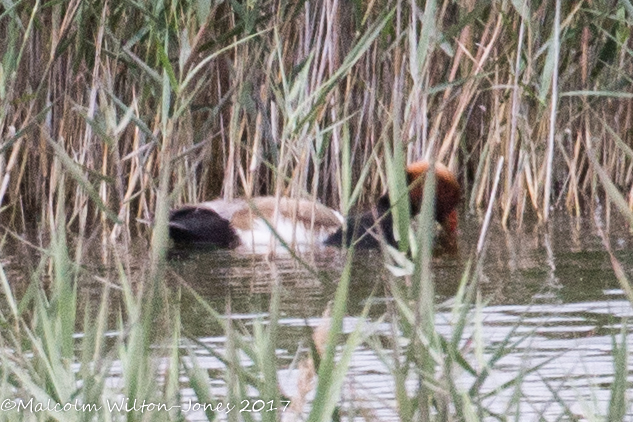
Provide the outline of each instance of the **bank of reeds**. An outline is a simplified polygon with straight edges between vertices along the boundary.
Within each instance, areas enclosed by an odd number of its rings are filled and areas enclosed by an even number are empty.
[[[386,188],[385,152],[403,148],[408,158],[433,157],[448,164],[458,173],[465,190],[465,202],[471,210],[485,205],[493,184],[495,164],[503,156],[505,164],[495,205],[507,223],[532,212],[546,220],[550,207],[565,207],[578,214],[601,195],[601,173],[621,191],[629,208],[633,202],[631,187],[633,152],[631,148],[631,98],[630,9],[625,2],[534,3],[529,1],[359,2],[209,2],[197,1],[148,4],[74,1],[58,3],[26,2],[2,5],[0,89],[0,208],[2,225],[22,233],[48,220],[61,173],[54,169],[57,160],[71,177],[66,184],[69,227],[79,233],[99,231],[103,240],[125,238],[137,219],[152,220],[159,202],[169,205],[219,196],[273,194],[312,197],[347,212],[350,200],[364,202]],[[171,194],[168,198],[158,193],[161,182]],[[350,195],[357,181],[361,187]]]
[[[174,293],[163,286],[167,210],[174,204],[222,196],[276,194],[315,198],[344,212],[387,188],[403,197],[405,161],[430,156],[448,164],[460,175],[467,208],[478,209],[490,204],[500,212],[504,225],[532,212],[546,220],[551,206],[564,206],[576,213],[607,202],[631,218],[633,172],[630,29],[633,11],[628,2],[429,1],[325,2],[226,2],[190,1],[147,3],[72,0],[67,2],[4,2],[0,13],[0,220],[4,232],[45,246],[25,296],[18,298],[0,266],[6,305],[2,310],[1,397],[35,397],[37,401],[102,403],[103,397],[180,404],[179,372],[184,370],[198,400],[210,404],[208,376],[181,342],[178,308],[165,298]],[[407,224],[396,225],[404,253],[384,247],[385,258],[399,275],[391,280],[393,332],[404,341],[383,354],[395,379],[398,410],[403,420],[475,420],[499,416],[486,409],[480,388],[508,343],[477,369],[461,341],[475,297],[476,272],[467,272],[455,306],[456,330],[452,339],[441,338],[435,330],[430,260],[431,204],[427,200],[416,231]],[[209,306],[207,310],[227,334],[226,353],[218,356],[226,366],[227,398],[237,402],[253,387],[266,402],[286,399],[278,386],[274,354],[278,314],[275,289],[269,315],[246,336]],[[327,341],[311,353],[317,385],[308,420],[332,420],[344,410],[337,401],[352,351],[362,341],[372,341],[360,326],[340,343],[350,269],[343,274],[331,312]],[[129,262],[114,253],[116,287],[105,284],[99,309],[78,309],[77,283],[87,251],[82,243],[96,237],[108,252],[112,243],[125,245],[141,226],[137,221],[154,222],[151,269],[133,286]],[[609,417],[623,418],[627,348],[615,345],[616,374]],[[113,325],[108,320],[111,289],[121,290],[114,344],[105,342]],[[476,377],[467,392],[455,385],[455,369]],[[117,388],[110,388],[112,361],[123,367]],[[157,413],[130,412],[125,418],[156,420]],[[405,221],[405,207],[395,206],[396,221]],[[613,258],[614,267],[624,287],[629,283]],[[183,417],[176,412],[157,414],[169,421]],[[50,411],[33,417],[52,420],[61,416]],[[78,412],[60,415],[85,420],[90,414]],[[156,344],[170,344],[167,354],[154,349]],[[524,374],[519,374],[507,388],[519,385]],[[413,391],[404,384],[413,378],[418,382]],[[252,362],[248,367],[239,359],[243,352]],[[78,242],[69,248],[66,231]],[[261,414],[272,421],[279,413]],[[78,325],[84,336],[74,336]]]

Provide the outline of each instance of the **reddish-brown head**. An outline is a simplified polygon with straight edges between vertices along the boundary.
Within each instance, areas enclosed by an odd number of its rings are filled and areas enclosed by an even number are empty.
[[[459,184],[454,174],[445,165],[435,162],[436,191],[436,200],[435,204],[436,220],[441,223],[445,230],[450,233],[454,233],[457,229],[457,215],[456,208],[459,203],[461,194]],[[428,161],[424,160],[410,164],[407,168],[407,182],[411,185],[410,194],[411,207],[413,215],[419,213],[422,203],[423,193],[424,177],[428,170],[430,165]]]

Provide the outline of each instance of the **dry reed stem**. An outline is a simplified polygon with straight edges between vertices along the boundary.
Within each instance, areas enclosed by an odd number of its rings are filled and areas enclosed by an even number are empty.
[[[558,85],[560,45],[559,41],[560,37],[560,9],[561,7],[560,0],[556,0],[555,7],[555,11],[554,34],[552,43],[553,55],[554,58],[553,63],[552,84],[550,112],[549,131],[547,151],[547,168],[544,188],[543,207],[543,220],[547,221],[549,216],[552,182],[552,168],[554,156],[554,141],[556,129],[556,119],[558,108]]]
[[[492,209],[496,195],[498,184],[503,166],[504,161],[504,157],[502,155],[498,161],[496,170],[495,175],[494,183],[488,205],[485,218],[482,226],[480,236],[477,245],[477,254],[481,253],[483,249],[485,238],[489,225],[492,213]]]

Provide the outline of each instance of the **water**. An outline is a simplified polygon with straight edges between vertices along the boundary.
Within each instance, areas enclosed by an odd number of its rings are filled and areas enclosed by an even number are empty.
[[[510,353],[497,362],[481,391],[492,391],[522,374],[520,390],[511,387],[500,390],[484,401],[487,407],[501,415],[512,414],[518,408],[508,404],[520,397],[520,420],[555,420],[564,413],[564,402],[576,417],[588,417],[594,412],[605,416],[610,395],[609,388],[613,378],[613,339],[620,341],[621,326],[633,313],[613,273],[611,263],[591,220],[576,220],[564,215],[556,215],[546,228],[528,224],[523,228],[504,231],[496,224],[492,224],[483,266],[479,274],[480,289],[485,306],[480,310],[486,347],[480,359],[487,362],[505,340],[516,344]],[[191,252],[172,261],[172,268],[219,310],[225,309],[247,327],[256,318],[265,318],[273,282],[283,285],[278,355],[280,365],[287,368],[279,372],[280,385],[288,396],[296,394],[299,370],[291,366],[293,359],[308,344],[306,326],[314,328],[320,325],[321,317],[333,295],[345,259],[338,250],[322,249],[304,258],[318,270],[318,277],[286,255],[269,260],[262,257],[246,257],[230,252]],[[362,346],[355,352],[343,394],[347,400],[379,420],[397,420],[394,386],[389,370],[370,347]],[[369,316],[370,329],[387,344],[393,335],[391,325],[381,320],[390,299],[384,281],[387,276],[379,251],[357,251],[344,331],[352,332],[368,299],[373,303]],[[437,304],[441,304],[455,295],[466,263],[478,238],[480,223],[475,217],[462,222],[460,252],[457,257],[439,256],[433,262]],[[612,223],[607,232],[616,256],[629,277],[633,278],[632,241],[625,224]],[[223,339],[205,320],[183,311],[183,322],[210,347],[222,347]],[[435,321],[439,333],[448,338],[452,332],[450,308],[440,308]],[[200,349],[200,364],[219,376],[221,369],[219,362]],[[472,385],[473,378],[465,373],[458,381],[465,390]],[[216,394],[223,395],[223,384],[219,381],[215,387]],[[477,357],[473,350],[471,363],[477,368]],[[465,333],[465,339],[474,334],[471,326]],[[630,335],[625,339],[629,348],[633,347]],[[192,413],[188,416],[193,420],[200,416]],[[629,365],[629,381],[633,374]]]
[[[513,402],[519,400],[519,420],[555,420],[564,415],[563,402],[571,411],[567,419],[590,417],[592,413],[606,415],[613,375],[613,339],[620,341],[623,324],[627,335],[633,310],[614,275],[610,259],[590,219],[575,220],[565,215],[555,215],[546,228],[531,224],[503,231],[496,222],[491,224],[483,265],[478,274],[482,304],[479,315],[471,315],[482,320],[482,332],[475,332],[473,324],[467,327],[463,340],[469,362],[478,371],[506,341],[514,345],[510,352],[497,361],[481,391],[491,393],[518,376],[522,377],[519,386],[500,389],[484,400],[485,407],[509,419],[517,409]],[[303,256],[306,266],[284,253],[273,259],[262,256],[249,256],[230,251],[175,251],[171,256],[168,277],[169,287],[176,292],[184,282],[245,332],[252,330],[255,321],[266,321],[273,285],[281,286],[281,315],[276,352],[280,369],[278,375],[281,388],[288,397],[296,396],[299,373],[297,356],[305,356],[311,333],[322,324],[322,316],[333,298],[345,260],[344,254],[336,248],[321,248]],[[355,255],[344,333],[352,333],[366,305],[371,304],[365,333],[372,332],[386,349],[393,345],[393,328],[384,314],[392,302],[381,252],[364,250]],[[390,370],[370,347],[363,343],[354,353],[348,376],[343,387],[343,402],[356,406],[355,420],[399,420],[394,395],[395,388]],[[455,295],[468,260],[473,254],[481,226],[479,218],[471,217],[461,222],[460,253],[456,256],[440,256],[433,259],[437,331],[448,339],[453,331],[450,302]],[[185,333],[196,338],[199,344],[185,340],[186,345],[194,350],[199,365],[209,371],[213,395],[225,396],[224,365],[201,344],[222,354],[225,346],[225,334],[190,294],[181,294],[181,319]],[[627,276],[633,280],[633,240],[624,223],[615,219],[604,227],[615,254]],[[473,376],[457,371],[459,387],[466,391],[473,384]],[[14,255],[3,258],[9,277],[22,260]],[[196,401],[193,391],[183,382],[184,406]],[[80,289],[100,295],[101,284],[83,284]],[[120,365],[114,363],[111,381],[114,386],[121,378]],[[186,413],[188,420],[205,420],[203,413],[192,409]],[[475,350],[470,339],[479,336],[484,339],[485,349]],[[628,349],[633,348],[631,336],[626,335]],[[633,409],[628,408],[628,418],[633,419]],[[243,364],[249,365],[248,357],[242,356]],[[633,380],[630,363],[628,381]]]

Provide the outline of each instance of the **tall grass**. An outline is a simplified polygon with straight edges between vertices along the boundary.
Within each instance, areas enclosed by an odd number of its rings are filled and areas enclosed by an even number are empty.
[[[176,204],[221,196],[285,195],[317,199],[346,213],[388,188],[394,198],[405,197],[404,163],[423,157],[443,161],[458,173],[469,209],[499,210],[504,225],[533,214],[546,221],[551,207],[565,207],[578,214],[607,200],[633,222],[633,150],[631,144],[631,8],[628,2],[533,3],[525,1],[414,1],[230,2],[190,1],[147,3],[121,2],[3,2],[0,12],[0,232],[37,246],[40,255],[26,294],[18,296],[0,265],[0,281],[7,302],[1,313],[0,395],[33,397],[38,401],[94,403],[119,399],[180,404],[182,370],[200,403],[218,403],[208,389],[209,377],[183,339],[176,293],[165,288],[168,208]],[[488,417],[503,418],[486,407],[482,386],[500,357],[512,346],[509,336],[488,360],[476,368],[461,338],[468,323],[478,327],[477,270],[466,270],[454,310],[456,331],[449,340],[437,334],[431,269],[432,195],[426,195],[417,230],[409,224],[408,205],[398,201],[393,210],[398,250],[384,245],[384,258],[394,275],[387,284],[393,299],[389,313],[397,345],[388,354],[375,345],[395,381],[399,416],[404,420],[478,420]],[[211,319],[228,335],[225,353],[207,349],[226,366],[227,398],[237,403],[254,388],[266,402],[287,399],[278,384],[275,351],[279,316],[279,286],[274,286],[268,315],[247,332],[199,298]],[[362,323],[342,340],[342,326],[350,280],[351,251],[331,309],[327,332],[310,355],[316,395],[305,415],[310,422],[338,419],[346,410],[338,400],[354,348],[373,337]],[[98,256],[118,270],[103,288],[99,305],[81,308],[77,282],[85,272],[81,265],[98,244]],[[616,374],[609,417],[623,418],[627,348],[614,342]],[[149,239],[150,267],[138,278],[126,256],[134,239]],[[125,413],[129,420],[183,419],[181,412]],[[620,283],[631,298],[629,281],[604,240]],[[476,380],[466,389],[456,385],[456,370],[468,373]],[[472,266],[479,266],[485,249],[486,224]],[[116,387],[111,386],[114,361],[123,367]],[[86,412],[63,413],[63,420],[90,418]],[[115,325],[108,319],[113,302],[118,312]],[[503,388],[521,385],[523,372]],[[62,420],[50,411],[33,417]],[[280,412],[261,416],[275,421]],[[435,187],[428,177],[427,192]],[[479,338],[475,350],[485,347]]]
[[[502,156],[506,163],[495,206],[502,212],[504,225],[512,216],[520,223],[528,210],[547,220],[549,208],[563,206],[580,213],[595,195],[595,170],[588,155],[590,150],[631,208],[632,155],[629,136],[631,107],[629,9],[619,2],[561,4],[552,8],[526,1],[462,2],[337,2],[206,2],[202,0],[151,4],[9,2],[2,7],[0,88],[0,207],[3,225],[19,232],[47,220],[46,201],[55,202],[54,157],[59,157],[71,176],[66,185],[69,226],[81,233],[99,231],[104,243],[136,232],[135,220],[162,219],[161,206],[221,196],[280,194],[313,198],[347,211],[345,179],[363,183],[353,201],[367,202],[386,186],[384,154],[391,148],[406,150],[406,160],[429,156],[448,163],[460,176],[470,208],[483,207],[492,188],[494,164]]]
[[[280,318],[281,282],[273,277],[268,309],[248,327],[231,317],[230,305],[226,310],[215,310],[183,279],[179,287],[153,282],[157,273],[149,271],[139,279],[137,270],[131,270],[125,258],[113,251],[113,270],[98,279],[106,279],[97,300],[78,296],[78,285],[95,276],[77,263],[86,259],[71,248],[64,231],[65,220],[63,189],[58,190],[56,213],[49,227],[50,245],[42,251],[25,295],[16,295],[0,262],[0,280],[4,303],[0,310],[0,339],[1,343],[0,402],[23,403],[28,409],[3,409],[2,417],[12,421],[29,413],[31,420],[181,420],[190,416],[183,409],[183,389],[190,387],[196,401],[207,404],[238,403],[249,397],[277,406],[276,412],[229,413],[228,420],[299,420],[322,421],[340,420],[359,414],[366,420],[379,420],[342,394],[354,352],[365,342],[385,364],[394,383],[397,414],[401,420],[464,420],[505,419],[496,406],[489,406],[490,398],[505,391],[516,391],[516,400],[509,401],[505,414],[521,416],[520,392],[523,379],[547,364],[549,360],[523,369],[491,392],[485,386],[501,359],[530,337],[530,332],[517,336],[513,329],[495,347],[488,346],[482,335],[482,304],[476,291],[483,252],[467,266],[452,306],[452,335],[439,335],[436,325],[434,283],[431,268],[433,213],[432,195],[427,194],[417,223],[402,235],[411,240],[409,253],[384,245],[382,250],[391,273],[386,285],[393,300],[389,302],[386,315],[393,332],[392,346],[385,349],[368,317],[372,302],[370,297],[354,328],[346,333],[342,330],[350,289],[353,250],[349,250],[346,263],[329,311],[315,334],[312,351],[298,357],[304,384],[292,398],[278,378],[277,344]],[[220,326],[226,340],[219,347],[199,342],[180,321],[179,301],[184,294],[197,297],[199,315]],[[621,339],[614,339],[614,379],[608,411],[608,420],[623,420],[626,414],[627,366],[626,327],[623,323]],[[201,367],[193,346],[221,362],[226,394],[217,398],[213,393],[210,373]],[[219,419],[222,413],[207,408],[204,414],[209,421]],[[164,404],[166,409],[148,408],[141,412],[141,404]],[[568,402],[557,399],[565,414],[572,415]],[[432,176],[425,181],[426,193],[435,188]],[[55,411],[55,404],[74,406],[67,411]],[[283,409],[288,402],[297,406],[292,412]],[[45,410],[27,410],[40,403]],[[402,166],[386,176],[393,177],[402,170]],[[116,410],[114,403],[128,409]]]

